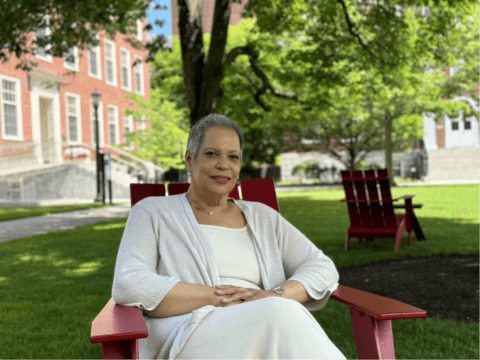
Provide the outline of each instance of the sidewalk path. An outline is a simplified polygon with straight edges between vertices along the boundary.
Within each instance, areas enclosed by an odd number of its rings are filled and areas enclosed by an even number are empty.
[[[0,243],[16,239],[68,229],[73,229],[77,227],[123,218],[127,218],[130,212],[130,204],[126,205],[120,205],[91,209],[81,210],[27,218],[4,221],[0,222]]]
[[[28,218],[4,221],[0,222],[0,243],[16,239],[68,229],[73,229],[77,227],[128,217],[131,207],[127,204],[104,207],[95,209],[89,209]],[[320,185],[316,186],[297,186],[277,187],[276,192],[312,190],[331,189],[343,189],[343,185]],[[478,184],[478,180],[469,180],[471,181],[443,182],[426,182],[398,183],[398,187],[413,186],[427,186],[450,185],[473,184]]]

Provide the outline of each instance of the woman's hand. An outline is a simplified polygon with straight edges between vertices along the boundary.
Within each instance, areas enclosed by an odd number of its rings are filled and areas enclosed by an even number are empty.
[[[225,307],[242,303],[247,302],[259,300],[267,297],[276,296],[280,296],[272,291],[260,290],[256,289],[239,287],[231,285],[215,285],[215,294],[221,297],[219,307]]]

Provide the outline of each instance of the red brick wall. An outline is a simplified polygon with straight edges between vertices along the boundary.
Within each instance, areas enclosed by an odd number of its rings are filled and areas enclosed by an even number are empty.
[[[24,55],[26,59],[35,61],[39,64],[35,69],[43,70],[63,77],[66,81],[59,87],[60,97],[60,112],[61,134],[66,136],[67,132],[66,107],[66,102],[65,92],[71,92],[79,95],[82,127],[82,143],[93,144],[90,111],[90,103],[91,93],[96,90],[102,94],[105,143],[109,145],[108,134],[108,126],[107,105],[114,105],[118,107],[120,143],[124,141],[123,130],[124,125],[123,114],[123,109],[136,109],[133,100],[126,99],[126,91],[121,88],[120,53],[120,46],[130,51],[131,65],[135,59],[135,54],[143,58],[143,64],[145,100],[150,101],[150,73],[149,64],[145,62],[148,51],[134,48],[124,40],[126,35],[117,32],[114,39],[110,39],[104,30],[99,33],[100,41],[100,52],[102,80],[98,80],[88,75],[88,62],[87,49],[78,48],[79,72],[69,76],[63,75],[71,70],[64,67],[64,58],[52,57],[52,63],[41,60],[30,54]],[[0,66],[0,74],[19,79],[21,84],[21,99],[24,142],[32,142],[32,126],[29,81],[27,73],[20,69],[16,70],[15,66],[21,61],[12,53],[8,61]],[[117,87],[106,84],[106,70],[104,40],[105,36],[115,44],[117,73]],[[131,68],[131,82],[133,93],[135,88],[135,73]],[[34,32],[30,32],[27,37],[29,46],[33,44]],[[1,127],[0,125],[0,144],[13,143],[18,143],[18,141],[8,141],[2,140]],[[143,44],[147,43],[147,31],[143,31]],[[146,26],[146,18],[142,22],[142,28]]]

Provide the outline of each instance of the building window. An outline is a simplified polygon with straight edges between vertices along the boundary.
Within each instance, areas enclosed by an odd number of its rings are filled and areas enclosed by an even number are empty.
[[[77,96],[66,96],[67,100],[67,111],[68,133],[68,137],[69,141],[74,142],[79,142],[80,139],[79,134],[79,127],[78,123],[79,123],[78,119],[80,118],[79,113],[79,108],[77,102]]]
[[[90,76],[99,80],[103,79],[102,78],[101,74],[100,59],[100,46],[96,46],[91,48],[88,50],[89,76]],[[98,40],[98,36],[97,34],[97,38]]]
[[[131,65],[130,58],[130,52],[127,50],[122,48],[121,51],[121,60],[122,82],[122,89],[129,91],[131,91],[131,80],[130,82],[131,74],[130,69]]]
[[[109,135],[110,145],[115,145],[119,142],[117,140],[118,138],[118,126],[117,128],[118,120],[118,111],[117,107],[109,105],[108,108],[108,117]]]
[[[131,133],[133,132],[133,115],[125,115],[124,118],[124,142],[127,143]],[[130,146],[125,146],[125,150],[133,150],[134,148],[132,143]]]
[[[5,115],[5,134],[12,136],[18,136],[18,130],[16,112],[17,105],[15,100],[15,83],[10,81],[2,80],[3,104],[3,108]]]
[[[92,75],[98,76],[97,65],[97,55],[95,49],[91,49],[90,52],[90,71]]]
[[[68,69],[73,70],[77,72],[79,71],[78,60],[78,48],[75,46],[71,48],[70,47],[69,51],[64,54],[64,67]]]
[[[47,54],[47,50],[51,49],[51,44],[47,44],[47,45],[42,47],[37,45],[35,45],[35,57],[40,59],[51,63],[52,61],[52,56],[51,54]],[[49,26],[49,19],[48,15],[45,15],[46,25],[46,27],[42,28],[36,29],[34,33],[35,35],[35,41],[38,39],[44,38],[49,36],[51,32]]]
[[[107,84],[114,86],[117,86],[117,82],[116,77],[117,79],[116,70],[116,60],[115,43],[105,39],[105,49],[106,71],[106,80]]]
[[[452,121],[452,130],[458,130],[459,128],[459,126],[458,121]]]
[[[401,177],[402,175],[402,161],[399,159],[394,159],[393,162],[393,168],[394,176],[397,177]]]
[[[140,19],[136,20],[137,30],[137,34],[136,36],[137,40],[142,41],[143,37],[142,24],[142,20],[138,20]]]
[[[5,76],[1,76],[1,95],[0,99],[1,107],[0,113],[1,113],[2,134],[4,140],[23,140],[21,109],[21,96],[20,79],[8,78]]]
[[[140,95],[144,95],[143,86],[144,88],[143,81],[143,66],[141,57],[135,56],[136,62],[136,64],[134,68],[135,73],[136,93]]]
[[[467,130],[470,130],[471,128],[471,121],[465,120],[464,124],[465,128],[463,129]]]

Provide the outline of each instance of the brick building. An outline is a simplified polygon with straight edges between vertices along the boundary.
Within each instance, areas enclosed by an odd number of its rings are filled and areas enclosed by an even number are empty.
[[[132,37],[147,44],[146,17],[136,22],[136,32],[132,34],[116,33],[112,40],[105,30],[98,32],[99,45],[95,47],[73,48],[61,58],[46,54],[46,48],[36,47],[34,55],[26,54],[22,59],[31,60],[39,64],[30,71],[15,68],[20,61],[13,53],[7,62],[0,65],[0,206],[52,205],[73,202],[90,202],[98,197],[95,154],[96,146],[96,119],[91,95],[96,89],[101,95],[98,111],[100,152],[111,154],[110,168],[106,170],[105,178],[112,181],[112,196],[116,199],[129,199],[129,183],[141,181],[152,182],[164,172],[160,167],[133,156],[130,152],[135,146],[117,148],[113,147],[125,142],[126,134],[140,129],[131,116],[124,115],[124,109],[134,110],[138,109],[133,100],[126,99],[127,93],[134,93],[144,98],[147,103],[150,99],[150,67],[145,61],[149,51],[134,48],[126,39]],[[27,46],[31,46],[36,38],[50,33],[48,22],[45,28],[35,30],[28,34]],[[100,193],[104,196],[108,192],[106,182],[104,186],[100,185]],[[148,123],[143,128],[151,128]]]
[[[96,34],[100,42],[99,46],[87,49],[74,48],[62,58],[54,57],[45,53],[45,48],[36,48],[35,55],[25,54],[25,59],[37,61],[38,65],[29,72],[14,68],[20,62],[14,53],[0,68],[0,172],[11,168],[47,164],[59,164],[72,157],[92,157],[92,149],[95,145],[95,118],[91,95],[96,89],[102,96],[98,107],[100,147],[107,152],[106,147],[124,142],[127,133],[138,129],[131,116],[123,116],[123,109],[135,109],[134,102],[126,98],[126,92],[133,92],[149,100],[150,87],[149,64],[141,60],[146,58],[148,51],[133,48],[125,39],[128,35],[117,32],[114,39],[110,39],[105,30]],[[134,37],[146,44],[147,32],[142,30],[146,25],[146,18],[137,21],[137,31]],[[29,33],[29,45],[33,44],[33,39],[51,31],[48,27]],[[67,56],[73,53],[74,61],[68,61]],[[132,64],[137,60],[142,61],[132,69]]]

